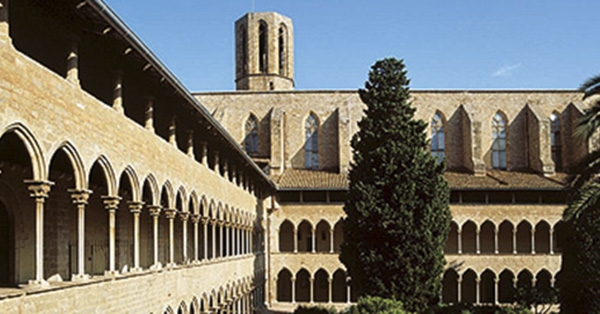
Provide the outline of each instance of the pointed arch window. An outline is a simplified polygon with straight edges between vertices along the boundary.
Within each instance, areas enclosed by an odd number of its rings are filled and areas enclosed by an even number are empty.
[[[495,169],[506,169],[506,129],[506,122],[504,118],[500,113],[496,113],[493,118],[492,125],[492,167]]]
[[[268,46],[267,37],[268,31],[266,23],[262,20],[259,24],[259,71],[266,74],[268,65]]]
[[[285,75],[285,69],[287,61],[286,54],[286,30],[284,25],[281,25],[279,29],[279,35],[278,39],[279,47],[279,74],[281,75]]]
[[[318,121],[315,115],[311,113],[306,120],[305,127],[305,167],[309,169],[317,169],[319,160],[318,159]]]
[[[246,152],[250,155],[256,155],[258,152],[258,123],[257,119],[254,115],[250,115],[245,124],[245,138],[244,145]]]
[[[239,27],[238,34],[238,38],[240,41],[238,48],[239,49],[238,56],[239,60],[238,61],[238,71],[241,75],[245,75],[247,72],[248,57],[247,54],[247,40],[248,42],[246,29],[243,25]]]
[[[551,155],[553,161],[555,165],[555,170],[562,170],[562,151],[561,132],[561,128],[560,119],[557,113],[553,113],[550,117],[551,128],[550,135]]]
[[[431,120],[431,147],[430,147],[432,155],[436,158],[437,162],[440,163],[444,160],[445,156],[445,141],[444,122],[441,115],[437,112]]]

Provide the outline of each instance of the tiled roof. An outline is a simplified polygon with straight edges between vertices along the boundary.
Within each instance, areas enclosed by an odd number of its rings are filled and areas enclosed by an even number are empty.
[[[493,170],[488,170],[485,176],[476,176],[470,173],[456,172],[446,172],[445,177],[448,181],[452,189],[533,189],[562,189],[565,185],[566,174],[560,173],[550,177],[546,177],[537,173]],[[348,189],[348,183],[347,176],[334,172],[318,171],[298,169],[286,169],[282,175],[272,175],[272,178],[279,188],[284,189]]]

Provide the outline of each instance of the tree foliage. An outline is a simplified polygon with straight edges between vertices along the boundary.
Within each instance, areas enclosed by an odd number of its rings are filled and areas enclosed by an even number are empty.
[[[563,249],[559,295],[562,313],[600,313],[600,176],[600,150],[596,148],[573,169],[573,173],[569,180],[571,191],[563,217],[565,223],[564,234],[567,245]],[[600,75],[586,81],[581,87],[585,99],[590,99],[591,105],[585,110],[578,127],[576,134],[583,140],[589,140],[600,130],[600,85]]]
[[[410,102],[409,81],[402,61],[390,58],[378,61],[372,66],[365,88],[359,90],[360,99],[366,104],[365,115],[358,123],[360,130],[352,137],[353,159],[349,175],[349,192],[344,208],[347,215],[344,222],[344,238],[340,258],[347,267],[352,283],[359,296],[372,295],[401,301],[407,310],[420,312],[439,301],[441,285],[441,276],[445,262],[443,251],[451,218],[448,204],[449,196],[449,186],[443,177],[444,163],[439,165],[427,149],[428,143],[425,132],[427,127],[425,122],[414,118],[415,109]]]

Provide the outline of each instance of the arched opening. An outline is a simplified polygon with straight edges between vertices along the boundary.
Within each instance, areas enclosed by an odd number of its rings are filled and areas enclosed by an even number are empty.
[[[316,302],[329,302],[329,277],[326,271],[320,268],[315,274],[313,285],[313,300]]]
[[[518,275],[517,280],[518,278],[517,285],[517,289],[519,289],[519,294],[521,294],[521,291],[528,291],[532,288],[533,284],[532,279],[533,281],[533,275],[527,270],[522,270]]]
[[[258,119],[252,113],[246,121],[245,126],[245,130],[244,146],[246,151],[248,155],[253,156],[257,155],[258,151]]]
[[[312,252],[312,227],[309,221],[303,220],[298,227],[297,234],[298,248],[298,252]]]
[[[279,63],[279,74],[283,76],[287,75],[286,71],[287,59],[287,51],[286,47],[287,39],[287,31],[285,25],[282,24],[279,29],[278,40],[278,45],[279,51],[278,49]]]
[[[563,248],[565,244],[565,223],[561,220],[555,224],[554,229],[553,235],[554,239],[554,252],[557,253],[561,253]]]
[[[186,313],[185,308],[186,310],[186,306],[184,302],[182,302],[179,306],[177,312],[177,314],[184,314]]]
[[[476,291],[477,287],[476,285],[477,275],[473,270],[469,269],[464,273],[462,277],[461,288],[461,294],[462,292],[461,301],[463,302],[472,304],[476,302]]]
[[[176,215],[174,219],[174,262],[180,264],[184,263],[183,248],[183,221],[179,215],[184,211],[184,196],[180,189],[178,191],[175,200],[176,200],[176,204],[175,208],[177,211]]]
[[[553,112],[550,117],[550,136],[551,156],[553,161],[555,165],[555,170],[560,172],[563,168],[562,157],[562,148],[561,131],[561,127],[560,114],[556,112]]]
[[[340,252],[344,237],[343,232],[343,224],[342,219],[335,224],[334,231],[334,252],[338,253]]]
[[[477,228],[474,222],[468,221],[463,225],[462,232],[462,245],[463,253],[468,254],[476,254],[476,232]]]
[[[444,120],[442,116],[439,112],[436,112],[431,121],[430,129],[431,133],[431,138],[430,149],[432,154],[439,164],[445,159],[445,135]]]
[[[456,222],[452,221],[450,225],[450,228],[447,241],[445,247],[445,253],[448,254],[457,254],[458,252],[458,226]]]
[[[330,252],[330,245],[331,243],[330,238],[331,232],[330,234],[331,228],[328,222],[322,219],[317,225],[315,233],[316,239],[315,243],[317,252],[326,253]]]
[[[204,201],[200,201],[199,208],[199,212],[201,221],[199,222],[198,239],[198,250],[199,250],[198,254],[200,261],[208,258],[207,253],[205,256],[205,251],[206,251],[205,247],[207,244],[208,228],[208,224],[201,220],[205,220],[207,214]],[[205,227],[206,229],[206,234],[205,231]]]
[[[159,236],[159,260],[162,265],[168,264],[169,260],[169,222],[165,212],[170,209],[170,197],[168,191],[167,185],[163,185],[161,193],[160,203],[161,205],[161,212],[159,218],[159,226],[158,230]]]
[[[443,275],[442,290],[442,303],[453,304],[458,303],[458,279],[459,277],[457,273],[454,269],[447,269]]]
[[[287,269],[283,269],[278,273],[277,280],[277,302],[292,302],[292,274]]]
[[[309,272],[305,269],[301,269],[296,276],[295,288],[296,296],[296,302],[310,302],[310,284],[311,286],[310,276]]]
[[[513,254],[513,224],[508,221],[503,221],[500,225],[498,235],[499,253],[504,254]]]
[[[495,250],[495,226],[491,221],[486,221],[481,225],[480,236],[480,247],[481,253],[486,254],[493,254]]]
[[[546,221],[541,221],[536,225],[535,230],[535,248],[536,254],[550,254],[550,226]]]
[[[247,41],[248,41],[247,37],[247,33],[246,29],[244,25],[241,25],[238,30],[238,37],[239,42],[238,47],[238,63],[237,61],[238,66],[237,73],[241,76],[246,75],[248,71],[247,66],[248,62]]]
[[[194,244],[196,240],[195,226],[194,222],[194,218],[193,218],[197,211],[196,199],[194,197],[190,196],[188,200],[188,211],[189,215],[187,219],[187,242],[186,244],[187,258],[184,262],[190,261],[194,260],[197,255]]]
[[[515,299],[516,292],[514,286],[514,274],[509,270],[504,270],[499,277],[499,286],[498,301],[501,303],[513,303]]]
[[[140,215],[139,221],[140,227],[140,267],[145,268],[149,268],[153,263],[153,249],[154,251],[153,242],[153,217],[150,212],[150,206],[154,206],[154,194],[150,182],[147,178],[144,182],[142,190],[142,200],[146,206]]]
[[[531,254],[531,233],[532,229],[530,224],[526,221],[522,221],[517,228],[517,252],[523,254]]]
[[[496,277],[494,273],[488,269],[482,273],[481,277],[480,286],[480,303],[494,304],[495,295],[495,279]]]
[[[506,142],[507,136],[506,127],[507,125],[506,120],[502,114],[499,112],[494,115],[492,123],[492,167],[495,169],[506,169],[507,165]]]
[[[332,301],[338,303],[342,303],[347,301],[346,274],[342,269],[339,269],[334,272],[333,276],[332,291]]]
[[[54,182],[50,196],[46,202],[44,210],[44,278],[49,278],[50,276],[59,275],[64,280],[70,280],[73,274],[77,274],[77,248],[78,220],[76,207],[72,203],[71,196],[68,191],[76,188],[75,175],[75,169],[65,147],[57,150],[51,160],[49,180]]]
[[[128,172],[123,172],[120,179],[119,188],[119,195],[121,199],[116,215],[116,264],[117,270],[123,270],[126,266],[131,269],[133,266],[133,215],[130,211],[129,206],[130,202],[133,201],[133,195],[132,178]]]
[[[213,259],[216,257],[213,251],[216,249],[215,246],[215,237],[216,229],[214,217],[215,217],[215,210],[216,210],[213,203],[212,202],[209,206],[208,215],[209,213],[209,219],[207,225],[207,258],[209,259]]]
[[[279,252],[294,252],[294,235],[293,231],[294,227],[290,221],[286,220],[280,225],[279,232]]]
[[[109,215],[103,202],[103,196],[107,196],[109,192],[108,187],[110,169],[107,164],[103,159],[99,159],[92,166],[89,176],[89,187],[93,192],[89,198],[85,213],[86,253],[86,272],[92,275],[103,275],[105,271],[109,269],[109,248],[108,237]]]
[[[268,29],[267,25],[264,21],[260,21],[259,24],[259,62],[259,72],[264,73],[268,72]]]
[[[4,133],[0,139],[0,240],[0,287],[14,286],[20,283],[25,283],[29,280],[35,278],[35,225],[36,217],[34,200],[29,196],[29,192],[24,180],[33,180],[32,160],[25,144],[15,132]],[[17,242],[22,247],[18,250],[15,249]],[[25,233],[15,231],[17,230],[29,230]]]
[[[552,276],[548,270],[542,269],[536,276],[535,286],[538,293],[544,294],[546,295],[551,292],[552,286]]]

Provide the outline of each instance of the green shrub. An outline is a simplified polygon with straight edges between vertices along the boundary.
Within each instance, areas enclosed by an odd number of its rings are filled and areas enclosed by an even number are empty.
[[[404,309],[402,302],[395,300],[391,299],[387,299],[379,297],[373,297],[367,296],[359,298],[357,304],[346,311],[345,313],[350,314],[409,314]]]
[[[308,306],[300,305],[294,312],[294,314],[337,314],[337,311],[333,308],[327,308],[320,306]]]

